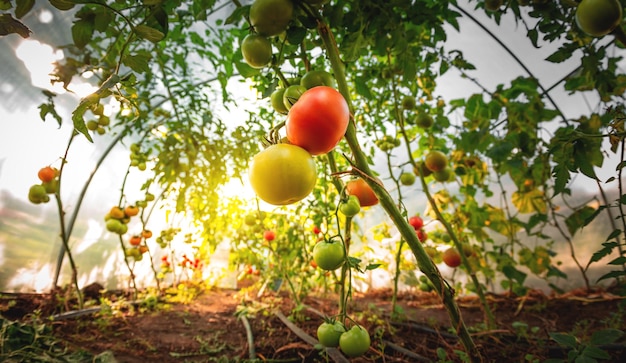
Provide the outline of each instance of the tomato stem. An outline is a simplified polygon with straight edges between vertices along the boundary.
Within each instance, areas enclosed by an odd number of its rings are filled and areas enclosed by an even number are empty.
[[[413,252],[420,268],[433,284],[438,294],[442,297],[443,303],[447,310],[452,323],[457,333],[472,361],[482,361],[482,358],[465,325],[461,316],[459,308],[455,301],[453,292],[441,275],[438,269],[423,248],[413,228],[404,217],[385,188],[376,181],[371,170],[366,156],[361,148],[356,135],[356,128],[353,117],[348,126],[345,137],[353,154],[353,163],[361,172],[369,177],[363,178],[374,191],[381,204],[400,232]],[[318,19],[318,32],[322,39],[324,46],[338,85],[338,89],[347,101],[352,115],[353,109],[343,63],[340,58],[336,43],[327,24]]]

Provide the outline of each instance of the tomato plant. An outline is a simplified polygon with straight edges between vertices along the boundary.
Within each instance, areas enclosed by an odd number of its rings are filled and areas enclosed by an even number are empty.
[[[353,195],[357,197],[359,201],[361,207],[366,207],[375,205],[379,202],[378,198],[371,187],[362,179],[358,178],[359,179],[352,179],[346,183],[346,193],[349,195]]]
[[[338,347],[341,335],[346,332],[345,327],[339,322],[326,321],[318,326],[317,331],[317,336],[319,343],[326,347]]]
[[[288,144],[276,144],[268,147],[254,156],[249,169],[249,177],[251,185],[258,197],[268,203],[276,205],[285,205],[297,202],[308,196],[313,189],[317,178],[317,174],[315,162],[310,154],[299,146]]]
[[[332,150],[343,137],[346,131],[350,115],[348,105],[341,93],[329,86],[316,86],[303,93],[289,111],[285,127],[287,137],[292,144],[300,146],[313,155],[324,154]]]
[[[340,349],[346,356],[351,357],[356,357],[360,356],[364,354],[369,350],[371,343],[370,337],[368,332],[363,326],[355,325],[340,336],[339,345]]]
[[[337,241],[322,241],[315,244],[313,251],[313,257],[318,267],[322,269],[332,271],[342,266],[345,261],[345,254],[344,243]]]

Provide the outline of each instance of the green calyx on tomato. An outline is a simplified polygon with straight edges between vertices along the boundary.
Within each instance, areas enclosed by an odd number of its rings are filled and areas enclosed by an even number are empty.
[[[350,116],[348,104],[342,95],[332,87],[324,86],[316,86],[303,93],[298,100],[290,109],[285,127],[287,137],[292,144],[300,146],[313,155],[325,154],[333,149],[343,137],[347,129]]]
[[[356,215],[360,212],[360,205],[358,197],[354,195],[349,195],[351,196],[348,196],[347,200],[341,203],[339,207],[339,211],[347,217],[352,217]]]
[[[313,258],[319,268],[330,271],[335,270],[343,265],[345,261],[345,253],[344,244],[339,241],[321,241],[314,246],[313,253]]]
[[[575,15],[575,20],[579,28],[584,32],[592,36],[599,37],[609,34],[620,24],[623,12],[621,4],[618,0],[582,0],[577,7]]]
[[[334,88],[336,84],[335,80],[331,74],[323,70],[313,70],[309,71],[300,79],[300,84],[307,89],[310,89],[317,86],[328,86]]]
[[[249,19],[256,32],[264,36],[274,36],[279,34],[286,30],[293,16],[294,6],[292,0],[255,0],[250,7],[249,15]]]
[[[241,50],[243,58],[248,65],[253,68],[258,69],[265,67],[272,61],[272,46],[270,41],[264,36],[257,34],[248,34],[242,41],[241,46]]]
[[[341,335],[339,343],[339,346],[342,352],[347,356],[351,358],[360,356],[366,353],[370,349],[371,342],[369,334],[365,328],[361,326],[355,325],[352,328]]]
[[[288,86],[285,90],[283,94],[283,104],[286,110],[290,110],[295,103],[299,100],[302,95],[307,89],[303,86],[299,84],[293,84],[295,85]]]
[[[318,326],[317,332],[317,336],[320,343],[325,347],[338,347],[341,335],[346,332],[344,325],[339,322],[331,321],[326,321]]]
[[[286,205],[300,201],[310,194],[314,187],[317,179],[316,165],[312,156],[304,149],[298,146],[289,144],[276,144],[268,147],[254,156],[249,169],[249,177],[251,185],[257,196],[264,201],[273,205]]]

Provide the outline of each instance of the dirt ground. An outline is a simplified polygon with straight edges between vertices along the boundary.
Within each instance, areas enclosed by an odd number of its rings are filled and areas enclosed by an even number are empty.
[[[461,362],[462,345],[451,332],[449,318],[437,295],[433,293],[415,292],[400,294],[398,302],[404,312],[401,319],[391,320],[391,291],[384,290],[354,295],[350,308],[353,317],[369,329],[373,345],[364,356],[348,360],[336,350],[325,352],[314,347],[317,326],[322,322],[321,314],[335,315],[338,308],[335,296],[309,296],[299,310],[286,295],[265,295],[259,300],[248,291],[215,289],[204,292],[187,304],[158,305],[150,310],[136,308],[113,312],[98,311],[66,319],[57,319],[51,322],[55,338],[62,340],[70,350],[84,350],[94,354],[111,353],[117,362],[133,363],[146,362],[246,362],[254,358],[266,362]],[[463,319],[486,362],[542,362],[549,358],[564,358],[568,352],[547,335],[556,331],[577,336],[581,348],[587,343],[594,332],[608,328],[626,331],[626,303],[623,297],[607,291],[593,292],[574,291],[560,296],[550,296],[534,291],[525,296],[489,295],[488,300],[495,316],[497,327],[486,330],[484,316],[476,297],[458,298]],[[22,319],[36,309],[45,318],[49,296],[34,295],[2,295],[0,313],[7,319]],[[623,335],[617,342],[598,346],[610,355],[608,362],[626,362],[626,339]],[[246,322],[250,328],[248,337]]]

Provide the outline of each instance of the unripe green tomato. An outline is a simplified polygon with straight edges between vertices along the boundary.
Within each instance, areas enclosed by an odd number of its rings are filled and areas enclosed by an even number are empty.
[[[289,110],[297,101],[300,97],[307,89],[303,86],[299,84],[295,84],[286,88],[283,97],[283,102],[286,109]]]
[[[410,95],[408,95],[404,97],[402,101],[402,105],[403,109],[410,110],[414,109],[416,106],[416,101],[414,97]]]
[[[318,327],[317,332],[317,336],[320,343],[321,344],[326,347],[338,347],[340,338],[345,331],[345,327],[341,323],[337,322],[332,323],[330,322],[324,322]]]
[[[271,104],[275,111],[281,114],[287,114],[288,110],[284,103],[283,98],[285,92],[285,88],[278,88],[271,94],[270,98]]]
[[[330,271],[335,270],[343,265],[345,261],[345,251],[343,243],[338,241],[321,241],[314,246],[313,253],[313,258],[319,268]]]
[[[272,61],[272,46],[270,41],[264,36],[257,34],[248,34],[243,40],[241,44],[241,50],[243,58],[250,67],[258,69],[265,67]]]
[[[346,202],[342,202],[339,207],[339,211],[347,217],[352,217],[356,215],[360,212],[360,203],[358,197],[355,195],[350,195],[347,201]]]
[[[264,36],[274,36],[279,34],[286,30],[293,17],[294,5],[292,0],[255,0],[252,4],[249,11],[249,19],[256,32]]]
[[[97,121],[95,120],[88,120],[86,124],[87,129],[91,131],[96,131],[98,127],[99,126]]]
[[[606,35],[613,31],[616,27],[620,25],[623,10],[621,4],[618,0],[582,0],[577,7],[575,15],[575,19],[578,26],[582,31],[592,36],[598,37]]]
[[[409,186],[414,184],[416,180],[416,175],[410,172],[403,172],[400,176],[399,180],[402,185]]]
[[[416,125],[422,128],[427,129],[431,127],[434,123],[432,116],[422,111],[423,112],[419,112],[417,116],[415,121]]]
[[[309,89],[318,86],[327,86],[335,88],[336,84],[335,80],[331,74],[323,70],[311,70],[304,75],[301,79],[300,84],[307,89]]]

